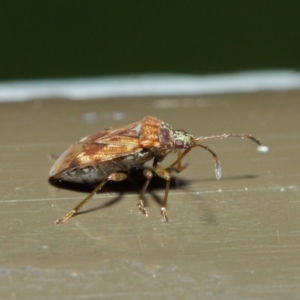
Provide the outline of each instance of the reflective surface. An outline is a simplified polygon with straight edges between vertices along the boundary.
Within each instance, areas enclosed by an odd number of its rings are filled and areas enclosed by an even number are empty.
[[[39,101],[0,105],[1,142],[0,235],[0,299],[107,299],[300,299],[300,267],[299,252],[300,248],[299,155],[299,117],[300,105],[298,92],[282,93],[247,94],[203,97],[199,98],[120,99],[105,101]],[[148,190],[146,204],[149,217],[145,218],[138,210],[138,191],[144,181],[137,177],[133,183],[114,183],[93,198],[81,211],[88,211],[72,218],[62,225],[55,225],[54,221],[71,209],[87,195],[87,189],[65,189],[52,186],[47,182],[49,171],[55,160],[68,146],[88,134],[108,128],[130,124],[146,115],[152,115],[169,123],[172,127],[184,130],[196,136],[226,133],[251,133],[269,147],[269,152],[257,152],[255,144],[247,140],[233,139],[204,142],[218,154],[222,165],[222,179],[215,180],[214,159],[201,148],[192,150],[182,162],[190,164],[182,173],[174,174],[167,206],[170,223],[165,225],[160,215],[160,204],[164,191],[164,182],[156,177]],[[168,166],[177,156],[171,156],[161,165]]]

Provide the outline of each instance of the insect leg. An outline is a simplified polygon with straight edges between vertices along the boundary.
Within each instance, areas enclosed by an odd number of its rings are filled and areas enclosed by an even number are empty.
[[[149,169],[144,169],[143,172],[144,177],[145,175],[146,181],[140,193],[139,200],[139,204],[138,206],[142,213],[143,213],[147,218],[148,214],[145,208],[143,200],[144,200],[144,195],[146,191],[150,181],[152,179],[153,175],[152,171],[148,170]]]
[[[61,224],[68,220],[70,218],[79,211],[80,208],[95,194],[109,181],[122,181],[126,179],[127,177],[128,176],[124,173],[114,173],[110,175],[105,179],[88,195],[71,211],[66,214],[63,218],[55,221],[55,224]]]
[[[168,195],[169,189],[170,187],[171,177],[168,171],[162,167],[163,166],[158,165],[156,160],[154,160],[153,167],[154,170],[157,175],[162,178],[166,180],[166,185],[165,192],[161,208],[161,213],[166,223],[167,221],[168,223],[168,218],[166,212],[166,206]]]
[[[166,169],[169,171],[173,171],[180,172],[186,168],[188,164],[182,165],[181,164],[182,158],[188,154],[189,152],[193,147],[191,147],[182,152],[178,152],[178,156],[174,163],[173,163]],[[173,166],[178,165],[175,167]]]

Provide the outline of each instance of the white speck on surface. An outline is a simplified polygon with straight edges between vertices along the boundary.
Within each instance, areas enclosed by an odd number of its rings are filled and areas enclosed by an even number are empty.
[[[281,188],[280,191],[280,192],[284,192],[285,190],[285,188]]]
[[[257,151],[262,152],[268,152],[269,151],[269,147],[264,145],[261,145],[257,147]]]
[[[160,99],[153,102],[153,107],[157,109],[161,109],[178,108],[179,104],[179,99]]]
[[[115,120],[121,120],[125,118],[125,114],[121,112],[115,112],[112,114],[112,118]]]
[[[95,112],[87,112],[88,113],[84,113],[82,116],[83,121],[89,124],[95,123],[97,119],[97,113]]]

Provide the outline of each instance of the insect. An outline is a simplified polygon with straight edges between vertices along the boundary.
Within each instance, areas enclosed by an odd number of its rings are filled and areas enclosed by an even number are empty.
[[[210,152],[215,160],[215,171],[217,180],[221,178],[221,169],[220,162],[216,154],[209,148],[201,143],[210,139],[221,139],[230,137],[243,138],[248,138],[260,146],[262,144],[250,134],[223,134],[196,138],[192,135],[182,130],[174,130],[170,125],[151,116],[146,116],[140,121],[115,129],[108,129],[88,136],[83,138],[78,142],[68,148],[57,160],[49,172],[50,180],[66,181],[76,183],[81,183],[96,184],[94,190],[89,194],[72,210],[61,219],[55,221],[56,225],[63,223],[76,214],[85,203],[109,181],[122,181],[126,179],[131,172],[137,169],[143,169],[143,175],[146,179],[139,196],[139,202],[138,206],[143,215],[148,216],[147,212],[144,205],[144,196],[150,181],[153,176],[153,172],[166,181],[166,185],[161,207],[161,213],[165,222],[168,222],[166,207],[171,179],[170,172],[174,170],[179,172],[186,168],[181,163],[182,159],[195,147],[200,147]],[[171,152],[177,152],[177,159],[167,168],[162,167],[159,163]],[[143,168],[144,164],[153,159],[153,171],[147,168]]]

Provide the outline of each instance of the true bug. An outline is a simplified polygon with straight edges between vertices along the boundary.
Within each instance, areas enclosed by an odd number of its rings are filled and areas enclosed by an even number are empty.
[[[170,170],[182,171],[185,167],[181,165],[182,158],[194,147],[199,147],[203,148],[211,153],[215,160],[215,170],[217,179],[221,178],[221,169],[219,160],[216,154],[209,148],[200,142],[210,139],[221,139],[231,137],[244,138],[248,138],[261,146],[259,141],[250,134],[223,134],[196,138],[182,130],[174,130],[170,125],[151,116],[146,116],[142,120],[132,124],[115,129],[108,129],[88,136],[83,138],[78,142],[68,148],[58,159],[50,170],[50,180],[55,180],[79,183],[97,184],[96,188],[81,201],[73,210],[68,213],[61,219],[54,222],[57,224],[63,223],[76,214],[83,205],[109,181],[120,181],[125,180],[131,171],[137,169],[142,169],[145,163],[153,158],[153,171],[160,177],[166,180],[166,186],[161,208],[161,213],[165,221],[168,222],[168,218],[166,212],[166,207],[171,177],[169,173]],[[139,196],[139,208],[146,217],[147,213],[143,201],[146,190],[153,175],[152,171],[146,168],[143,171],[146,180]],[[170,152],[178,152],[178,157],[168,168],[164,168],[159,164]]]

